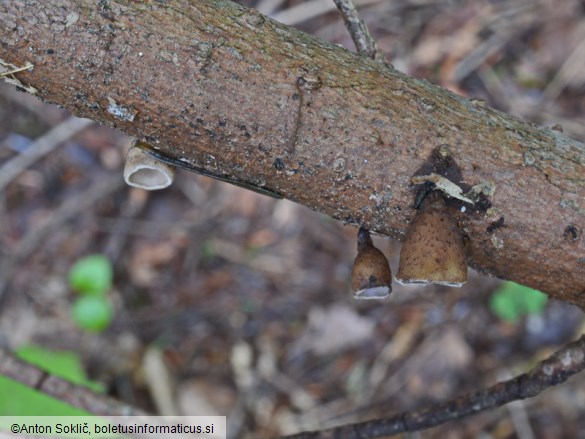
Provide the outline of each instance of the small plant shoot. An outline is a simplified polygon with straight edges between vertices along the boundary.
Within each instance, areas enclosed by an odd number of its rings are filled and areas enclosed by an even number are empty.
[[[113,310],[107,298],[99,296],[85,296],[78,299],[74,304],[72,308],[72,315],[73,319],[82,329],[93,332],[99,332],[105,330],[111,322],[113,317]]]
[[[110,261],[103,255],[95,254],[79,259],[70,269],[68,278],[70,287],[77,292],[81,294],[94,295],[103,295],[108,291],[111,286],[113,277],[113,271]]]
[[[538,314],[542,312],[548,300],[548,296],[541,292],[513,282],[504,282],[493,294],[490,299],[490,310],[502,320],[509,322],[515,322],[523,316],[531,314]]]

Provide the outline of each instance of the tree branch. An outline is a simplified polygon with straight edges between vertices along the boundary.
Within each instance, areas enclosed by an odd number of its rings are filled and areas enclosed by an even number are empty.
[[[328,430],[313,432],[307,432],[284,437],[280,439],[325,439],[342,438],[346,439],[375,438],[388,436],[410,431],[417,431],[436,426],[506,404],[513,401],[534,397],[548,388],[564,382],[569,378],[585,368],[585,335],[578,340],[570,343],[545,360],[539,363],[529,372],[493,386],[459,398],[455,400],[433,406],[420,410],[400,413],[389,418],[376,420],[355,424],[350,424]]]
[[[345,222],[401,240],[415,212],[412,206],[416,193],[411,177],[438,173],[468,191],[472,185],[484,192],[473,207],[453,201],[450,206],[465,236],[469,264],[477,269],[539,289],[556,298],[585,305],[585,146],[561,133],[524,122],[310,36],[226,0],[111,1],[69,0],[28,1],[25,9],[17,2],[0,2],[0,60],[20,67],[32,62],[34,68],[14,74],[24,85],[35,87],[40,98],[63,106],[79,116],[90,118],[148,141],[164,153],[213,172],[270,190]]]

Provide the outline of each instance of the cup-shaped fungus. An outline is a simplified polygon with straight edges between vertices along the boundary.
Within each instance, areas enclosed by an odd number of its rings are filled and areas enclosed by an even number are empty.
[[[175,174],[175,167],[154,158],[149,155],[140,147],[141,141],[134,141],[127,154],[124,170],[124,179],[128,185],[148,190],[154,190],[166,188],[172,184]]]
[[[395,279],[402,284],[435,284],[458,287],[462,286],[467,281],[467,268],[463,243],[461,235],[454,220],[447,210],[444,199],[440,193],[435,191],[428,195],[423,204],[409,228],[400,253],[399,269]]]
[[[382,252],[373,245],[370,234],[367,230],[360,228],[358,235],[358,252],[352,270],[352,277],[351,288],[355,298],[364,299],[380,299],[388,297],[391,291],[391,284],[392,276],[390,267],[388,261]]]

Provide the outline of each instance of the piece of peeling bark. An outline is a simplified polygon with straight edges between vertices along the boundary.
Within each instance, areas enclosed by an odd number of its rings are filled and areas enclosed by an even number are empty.
[[[31,63],[35,68],[14,74],[25,86],[33,86],[41,99],[64,106],[77,115],[107,124],[158,146],[160,150],[211,171],[264,188],[348,223],[402,240],[415,211],[412,207],[416,189],[411,184],[412,176],[440,174],[464,190],[484,182],[494,190],[472,206],[448,205],[465,234],[470,265],[482,271],[530,286],[557,298],[585,306],[585,242],[582,231],[585,226],[585,146],[560,132],[530,124],[464,98],[276,22],[239,4],[218,0],[149,2],[68,0],[29,1],[24,9],[19,2],[0,2],[0,60],[19,66]]]

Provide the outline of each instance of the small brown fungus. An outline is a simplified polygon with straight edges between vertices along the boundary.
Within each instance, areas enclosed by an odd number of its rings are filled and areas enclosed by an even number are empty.
[[[400,254],[399,269],[395,280],[402,284],[435,284],[459,287],[467,281],[467,268],[463,243],[461,235],[454,220],[447,210],[444,199],[440,193],[436,191],[428,195],[422,204],[422,208],[418,213],[410,226]]]
[[[358,235],[358,252],[353,266],[351,288],[355,298],[364,299],[380,299],[388,297],[391,291],[392,273],[387,259],[381,251],[374,246],[368,230],[360,228]]]

